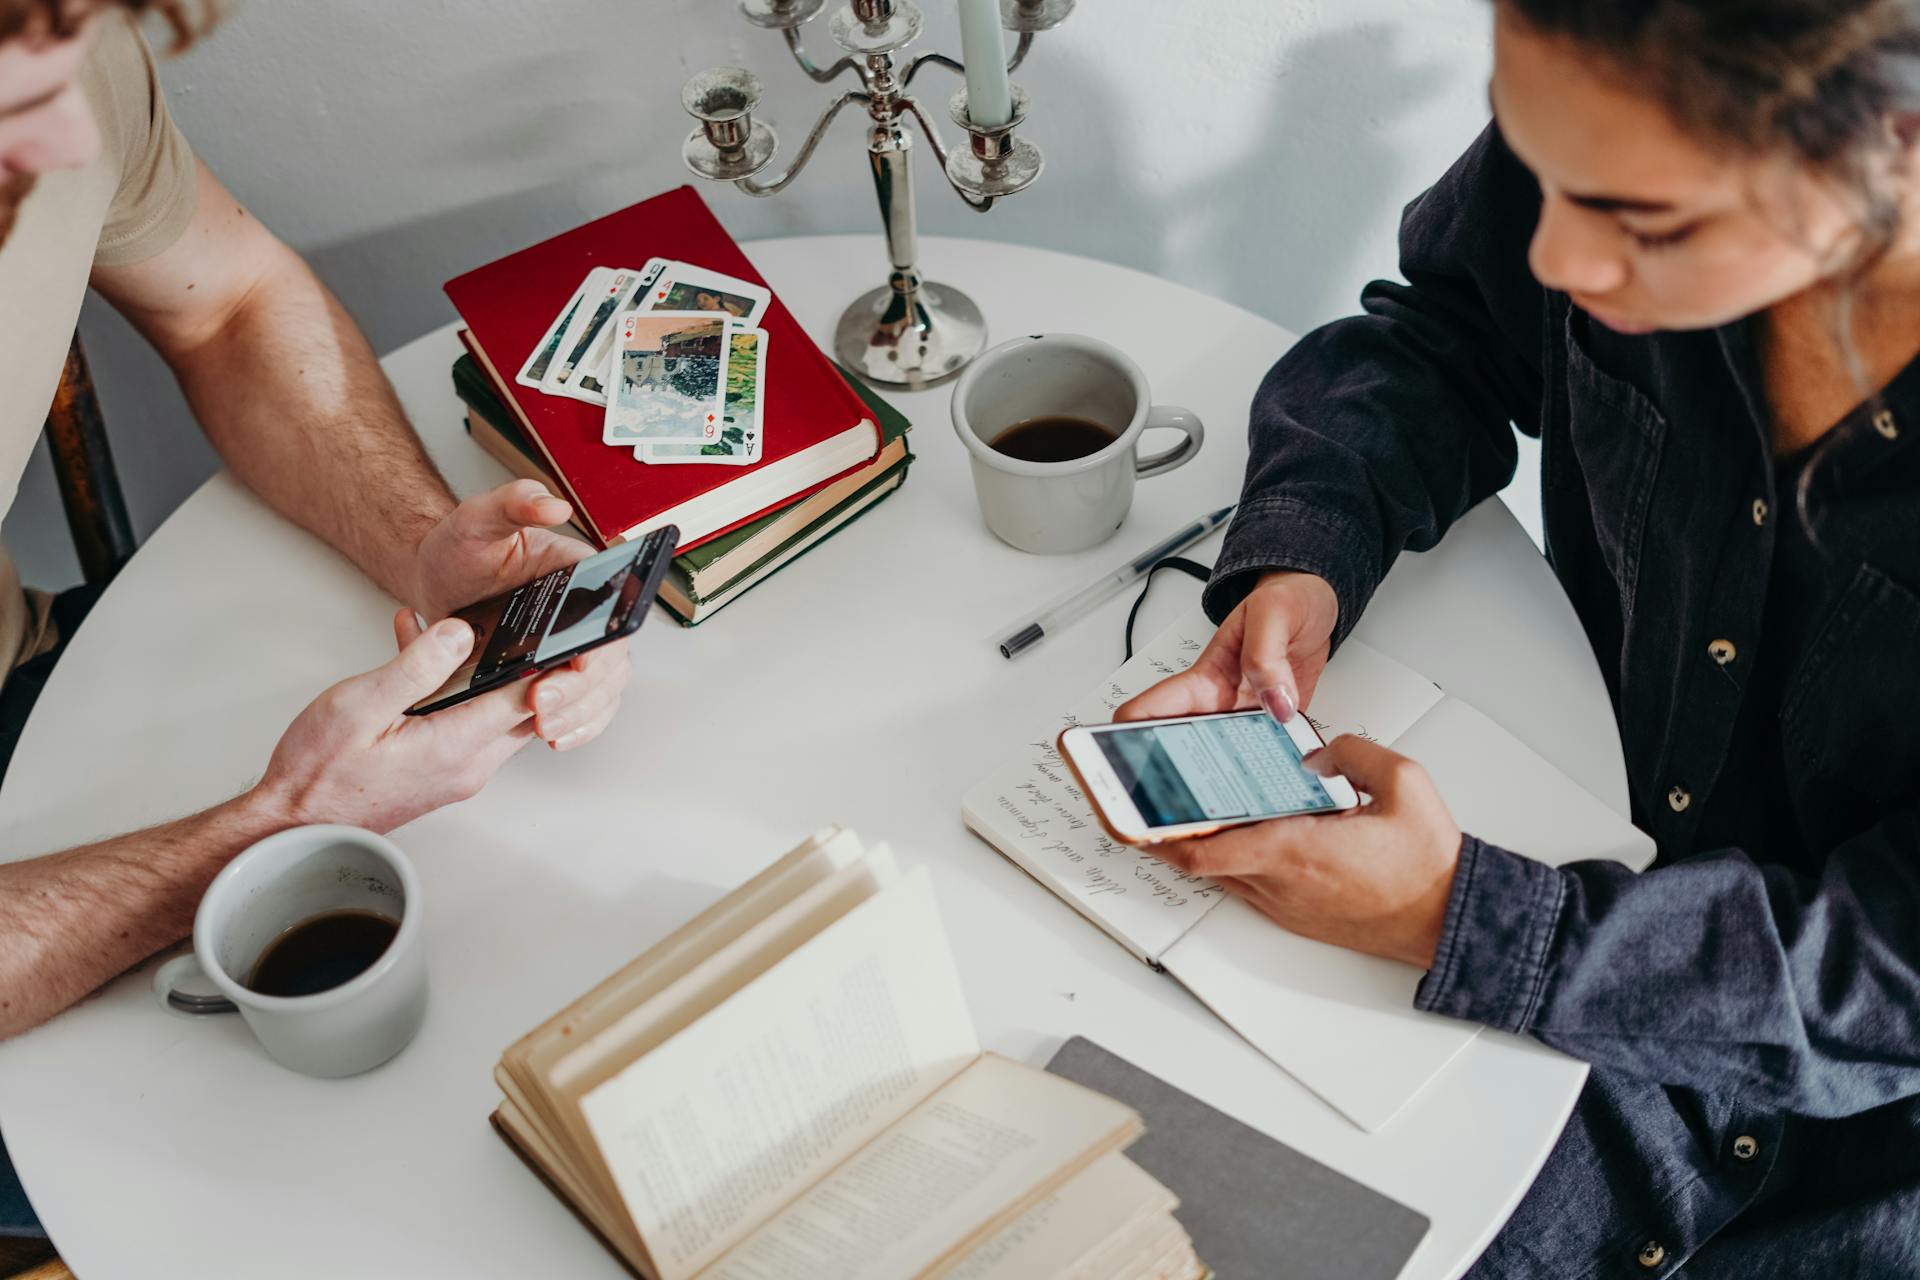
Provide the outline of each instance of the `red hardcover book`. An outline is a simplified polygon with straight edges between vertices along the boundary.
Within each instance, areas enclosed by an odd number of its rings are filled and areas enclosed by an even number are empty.
[[[604,408],[521,386],[512,379],[584,276],[595,266],[638,267],[651,257],[674,259],[763,285],[765,281],[694,190],[685,185],[449,280],[444,288],[468,328],[467,343],[565,488],[581,519],[603,546],[628,540],[667,523],[679,525],[683,551],[816,490],[873,459],[881,436],[867,409],[776,296],[760,324],[769,334],[765,374],[763,459],[751,468],[721,465],[650,466],[637,461],[629,450],[602,443]]]

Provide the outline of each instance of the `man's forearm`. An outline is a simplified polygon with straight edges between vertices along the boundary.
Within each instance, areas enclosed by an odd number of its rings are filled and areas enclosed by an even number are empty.
[[[189,934],[197,904],[211,880],[227,862],[252,843],[290,824],[276,805],[256,790],[204,812],[147,830],[39,858],[0,865],[0,1040],[39,1024],[155,952]]]
[[[455,500],[418,440],[364,335],[333,296],[297,256],[286,250],[271,274],[237,307],[217,334],[169,354],[190,402],[210,440],[236,475],[277,510],[339,549],[400,601],[416,604],[412,552],[426,532],[452,508]]]

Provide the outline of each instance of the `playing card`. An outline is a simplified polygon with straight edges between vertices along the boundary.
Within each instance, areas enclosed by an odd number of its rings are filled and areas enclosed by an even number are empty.
[[[571,374],[556,374],[555,384],[546,388],[551,393],[599,405],[606,404],[605,384],[608,380],[619,315],[635,307],[668,264],[666,260],[655,258],[639,271],[616,269],[611,287],[616,291],[610,308],[605,298],[574,332],[574,339],[566,354],[574,360]]]
[[[724,401],[727,337],[731,322],[726,315],[703,312],[628,312],[619,317],[612,385],[603,430],[605,443],[631,445],[646,440],[711,441],[719,437]]]
[[[728,336],[729,357],[721,428],[718,438],[710,442],[674,442],[652,441],[634,447],[637,460],[651,463],[705,463],[740,466],[757,464],[762,454],[764,373],[768,337],[765,331],[734,326]]]
[[[586,287],[586,297],[563,338],[559,351],[544,379],[543,389],[552,394],[567,394],[577,373],[597,372],[597,368],[587,363],[589,352],[602,335],[610,329],[616,317],[632,297],[638,285],[638,273],[630,269],[596,268]]]
[[[551,324],[516,377],[516,383],[538,389],[542,387],[544,378],[554,360],[566,331],[580,309],[585,293],[585,282],[575,290],[570,300]]]
[[[744,326],[755,325],[762,319],[770,303],[770,293],[766,288],[680,262],[669,262],[659,279],[654,282],[639,309],[646,311],[692,311],[725,312]]]

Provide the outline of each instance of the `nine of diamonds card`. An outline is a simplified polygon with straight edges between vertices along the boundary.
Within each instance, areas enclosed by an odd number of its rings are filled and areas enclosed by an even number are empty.
[[[628,312],[620,317],[603,436],[605,443],[632,445],[648,441],[709,442],[719,438],[724,402],[729,317],[723,312]]]
[[[728,336],[729,359],[726,376],[723,419],[717,440],[698,442],[647,442],[634,447],[637,460],[652,463],[704,463],[740,466],[756,464],[762,456],[763,388],[768,337],[765,331],[734,326]]]

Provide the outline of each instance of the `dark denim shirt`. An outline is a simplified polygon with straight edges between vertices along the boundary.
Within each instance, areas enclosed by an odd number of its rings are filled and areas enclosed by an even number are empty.
[[[1473,1274],[1559,1277],[1920,1275],[1920,416],[1920,366],[1843,420],[1808,457],[1776,464],[1751,326],[1629,337],[1606,330],[1532,278],[1525,256],[1541,201],[1537,185],[1491,128],[1432,190],[1408,207],[1401,234],[1405,284],[1377,282],[1363,294],[1364,313],[1308,335],[1272,371],[1255,399],[1247,485],[1206,598],[1218,620],[1272,567],[1314,571],[1336,588],[1344,637],[1399,551],[1431,548],[1457,518],[1512,477],[1516,427],[1540,438],[1548,554],[1588,633],[1616,705],[1637,824],[1657,839],[1658,861],[1640,876],[1603,861],[1553,868],[1467,837],[1434,966],[1418,990],[1418,1007],[1531,1036],[1594,1065],[1586,1090],[1546,1167]],[[1790,480],[1805,467],[1804,505]]]

